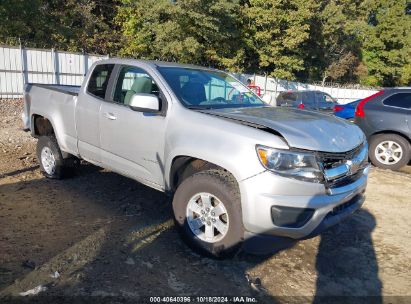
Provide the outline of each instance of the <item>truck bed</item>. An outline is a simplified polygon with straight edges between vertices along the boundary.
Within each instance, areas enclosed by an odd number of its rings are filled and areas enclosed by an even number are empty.
[[[63,93],[68,94],[75,96],[77,96],[80,90],[81,86],[68,85],[50,84],[42,84],[34,83],[30,83],[26,85],[29,86],[34,86],[41,87],[47,89],[52,90]]]
[[[59,143],[61,150],[69,153],[75,155],[77,154],[77,138],[75,120],[75,112],[78,95],[80,91],[80,86],[63,85],[53,84],[28,84],[25,86],[24,99],[25,103],[22,117],[23,121],[23,129],[27,130],[31,130],[33,125],[32,119],[36,115],[49,119],[53,118],[53,128],[58,131],[57,139]]]

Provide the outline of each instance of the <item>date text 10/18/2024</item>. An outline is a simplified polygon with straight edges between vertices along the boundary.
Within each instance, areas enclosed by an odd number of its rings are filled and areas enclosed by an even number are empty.
[[[257,299],[253,297],[244,296],[224,297],[217,297],[197,296],[193,297],[187,296],[177,296],[175,297],[150,297],[149,299],[150,303],[258,303]]]

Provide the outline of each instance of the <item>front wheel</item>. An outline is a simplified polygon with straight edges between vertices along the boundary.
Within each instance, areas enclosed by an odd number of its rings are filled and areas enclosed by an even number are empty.
[[[225,171],[221,170],[209,170],[197,173],[183,181],[181,185],[178,187],[173,200],[173,206],[175,221],[183,238],[190,247],[196,251],[215,258],[221,258],[234,255],[240,247],[244,237],[241,208],[240,196],[237,184],[231,175]]]
[[[372,137],[370,141],[369,156],[372,164],[378,167],[385,169],[397,170],[404,166],[409,162],[411,154],[411,150],[410,143],[406,139],[399,135],[395,134],[379,134]]]

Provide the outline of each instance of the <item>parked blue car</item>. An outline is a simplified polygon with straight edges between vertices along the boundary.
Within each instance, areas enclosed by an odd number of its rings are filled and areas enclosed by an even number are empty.
[[[354,116],[356,107],[361,100],[361,99],[345,104],[339,104],[334,106],[334,114],[339,117],[342,118],[352,120],[354,119]]]

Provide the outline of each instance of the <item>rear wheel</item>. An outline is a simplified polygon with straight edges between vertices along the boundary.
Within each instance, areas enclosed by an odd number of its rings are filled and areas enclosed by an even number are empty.
[[[40,165],[40,169],[45,177],[55,179],[61,179],[66,172],[65,160],[64,160],[56,139],[54,136],[41,136],[37,143],[37,147],[36,151],[38,160]]]
[[[406,165],[409,161],[411,156],[411,150],[410,143],[406,139],[399,135],[395,134],[379,134],[372,137],[370,141],[369,156],[372,164],[378,167],[385,169],[397,170],[401,168]]]
[[[209,170],[197,173],[183,181],[178,187],[173,200],[173,208],[176,223],[183,238],[190,247],[196,251],[215,258],[221,258],[234,255],[240,247],[242,242],[244,233],[243,229],[240,197],[237,184],[230,174],[222,170]]]

